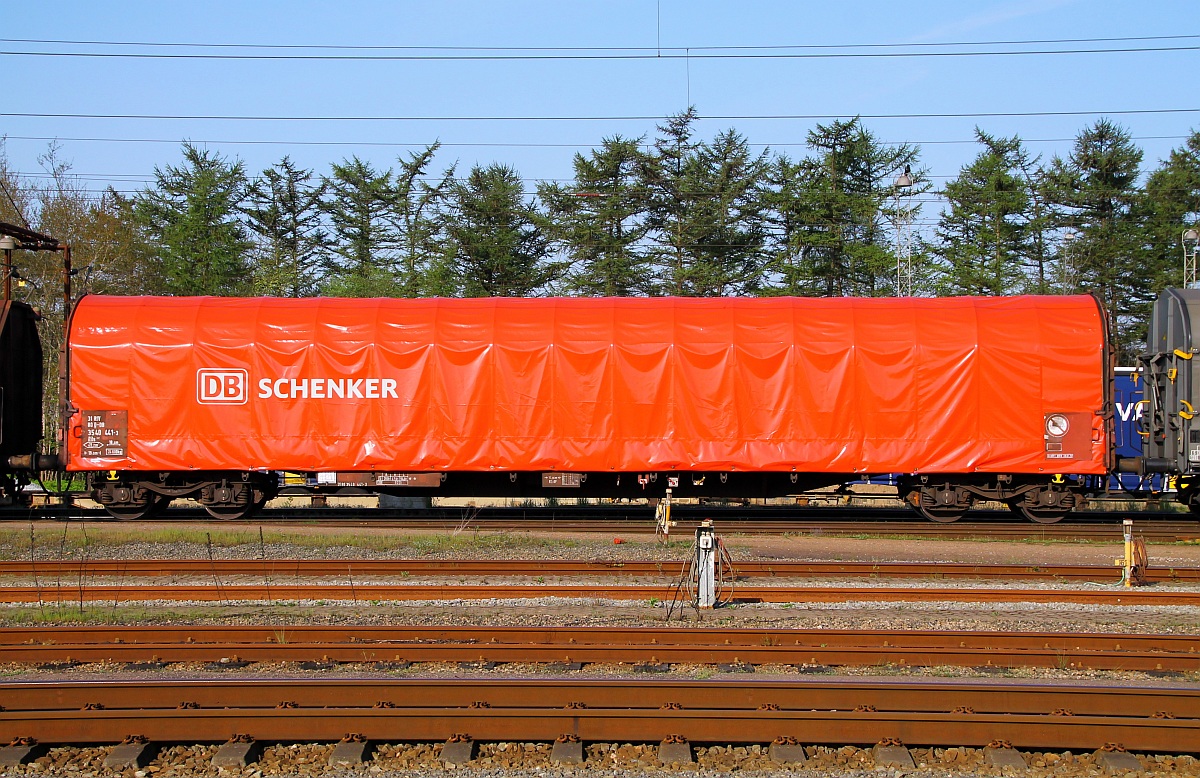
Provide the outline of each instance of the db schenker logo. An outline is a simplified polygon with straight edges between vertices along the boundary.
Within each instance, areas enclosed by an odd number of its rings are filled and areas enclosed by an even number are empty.
[[[238,405],[247,403],[248,372],[243,369],[198,369],[197,374],[197,399],[200,404],[217,404]]]

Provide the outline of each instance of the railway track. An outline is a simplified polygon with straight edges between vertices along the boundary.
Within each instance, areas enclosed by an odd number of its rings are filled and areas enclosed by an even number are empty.
[[[1115,740],[1134,750],[1176,753],[1200,741],[1200,689],[1164,687],[1080,687],[1043,684],[898,682],[828,679],[804,681],[542,680],[369,679],[295,682],[287,680],[91,682],[69,683],[0,683],[0,739],[32,738],[41,743],[118,743],[132,734],[154,742],[222,742],[235,732],[247,739],[293,742],[336,741],[348,733],[372,741],[441,741],[454,737],[487,741],[554,741],[565,736],[585,741],[651,742],[676,738],[689,742],[764,743],[787,739],[801,743],[869,743],[892,737],[907,744],[977,747],[1004,740],[1019,748],[1094,749]]]
[[[959,666],[994,670],[1028,667],[1061,669],[1143,671],[1155,673],[1200,673],[1195,635],[1135,635],[943,631],[654,628],[512,627],[324,627],[302,626],[256,627],[154,627],[37,627],[0,629],[0,663],[67,666],[73,663],[122,662],[158,668],[177,663],[214,663],[217,667],[276,662],[308,663],[325,670],[339,664],[378,664],[390,668],[423,662],[468,663],[479,668],[495,664],[528,663],[579,667],[590,664],[626,664],[646,670],[663,670],[674,664],[709,664],[749,673],[757,666],[799,666],[807,672],[824,667],[898,666],[903,667]]]
[[[678,577],[684,564],[677,562],[602,560],[344,560],[274,559],[258,560],[152,559],[108,560],[91,559],[83,560],[0,560],[0,577],[52,576],[57,578],[203,576],[329,577],[350,575],[372,577],[436,577],[440,576],[479,577]],[[818,578],[889,579],[973,579],[1112,582],[1120,580],[1120,568],[1102,565],[1008,565],[960,563],[870,562],[818,562],[777,560],[736,562],[734,571],[738,580],[765,578],[792,579]],[[1148,583],[1200,583],[1200,568],[1148,568],[1143,579]]]
[[[606,601],[670,601],[681,594],[674,585],[556,585],[537,583],[511,585],[371,584],[349,580],[343,584],[294,584],[290,583],[179,585],[96,585],[79,582],[0,588],[0,603],[76,603],[109,604],[154,601],[213,602],[244,601],[336,601],[370,603],[390,601],[499,600],[561,598]],[[1069,603],[1115,606],[1200,606],[1200,591],[1156,591],[1141,589],[1117,589],[1105,590],[861,587],[779,586],[743,586],[738,586],[732,602],[744,603],[914,602],[1025,603]]]
[[[735,507],[674,506],[672,514],[678,523],[672,533],[688,536],[701,519],[713,519],[723,531],[753,534],[787,534],[832,536],[883,535],[941,539],[1112,540],[1121,536],[1121,520],[1134,518],[1136,534],[1148,540],[1167,542],[1200,540],[1200,521],[1176,512],[1081,512],[1055,524],[1034,524],[1005,511],[975,511],[959,522],[940,524],[914,518],[911,511],[901,508],[766,506]],[[200,509],[172,508],[154,521],[214,524],[221,526],[335,526],[349,528],[369,527],[444,532],[482,531],[653,535],[652,510],[644,506],[586,506],[546,508],[456,508],[404,509],[298,508],[264,510],[245,522],[216,522]],[[59,506],[47,506],[31,509],[0,511],[0,520],[106,523],[122,524],[102,511]]]

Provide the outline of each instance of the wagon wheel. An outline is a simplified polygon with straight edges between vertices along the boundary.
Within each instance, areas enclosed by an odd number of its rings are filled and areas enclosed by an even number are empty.
[[[204,506],[205,510],[211,517],[219,520],[228,521],[239,520],[245,518],[254,512],[256,506],[250,505],[232,507],[224,506]]]
[[[264,494],[263,499],[245,505],[233,506],[204,506],[207,513],[212,517],[219,520],[228,521],[234,521],[246,518],[254,514],[264,506],[267,500]]]
[[[106,512],[114,518],[123,521],[134,521],[148,518],[156,514],[159,507],[158,500],[150,499],[147,503],[139,505],[105,506]]]
[[[957,506],[929,506],[919,505],[914,507],[917,512],[925,518],[931,521],[939,523],[948,523],[956,521],[963,517],[969,509],[965,507]]]
[[[1050,524],[1058,522],[1070,513],[1070,509],[1056,508],[1030,508],[1018,503],[1010,503],[1009,506],[1012,511],[1021,515],[1033,522],[1041,524]]]

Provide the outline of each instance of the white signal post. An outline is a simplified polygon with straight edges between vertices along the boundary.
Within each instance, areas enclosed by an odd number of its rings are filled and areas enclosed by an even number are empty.
[[[697,588],[696,607],[700,609],[711,609],[715,607],[717,596],[716,564],[717,560],[717,547],[715,530],[711,519],[705,519],[696,529],[696,564]]]

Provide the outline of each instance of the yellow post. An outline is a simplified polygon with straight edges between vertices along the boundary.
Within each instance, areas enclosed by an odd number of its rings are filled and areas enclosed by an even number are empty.
[[[1122,582],[1125,587],[1133,587],[1134,552],[1132,536],[1132,529],[1133,521],[1130,519],[1123,520],[1124,540],[1124,556],[1123,560],[1116,560],[1117,564],[1123,564],[1123,575]]]
[[[657,523],[656,532],[660,531],[664,537],[664,541],[669,540],[670,528],[672,524],[670,517],[670,513],[672,490],[671,488],[666,488],[664,497],[659,503],[656,510],[656,515]]]

